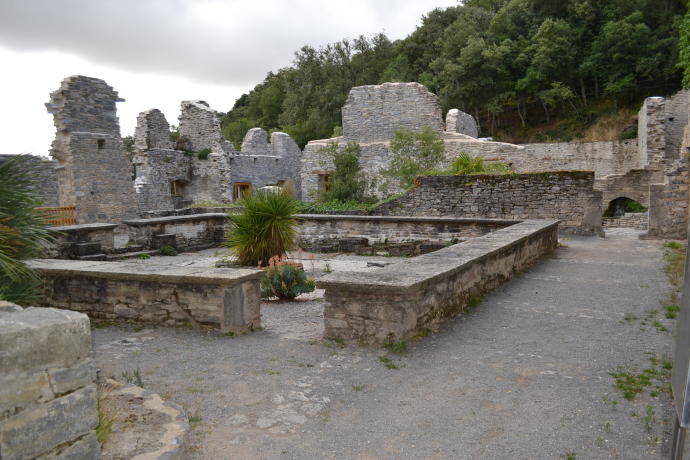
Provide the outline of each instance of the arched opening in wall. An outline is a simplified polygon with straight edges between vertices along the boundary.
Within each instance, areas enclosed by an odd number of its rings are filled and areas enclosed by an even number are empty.
[[[608,207],[602,217],[618,217],[623,216],[627,213],[640,213],[648,211],[642,204],[637,201],[627,197],[618,197],[610,202]]]

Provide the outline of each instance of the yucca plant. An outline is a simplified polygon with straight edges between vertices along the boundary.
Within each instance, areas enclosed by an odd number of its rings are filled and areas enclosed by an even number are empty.
[[[270,191],[259,191],[253,195],[241,200],[239,204],[245,208],[241,214],[228,216],[231,222],[230,228],[226,235],[225,244],[241,265],[267,265],[272,256],[282,256],[288,251],[295,248],[297,239],[295,215],[298,211],[298,202],[289,195],[289,190],[278,193]]]
[[[41,282],[39,274],[28,267],[24,261],[41,255],[52,238],[42,216],[33,209],[41,204],[34,190],[34,175],[29,158],[22,156],[18,156],[0,163],[0,299],[24,305],[38,301]]]
[[[280,299],[293,299],[299,295],[304,293],[313,292],[315,288],[315,280],[307,277],[302,264],[285,260],[281,257],[275,256],[270,258],[264,276],[261,281],[260,288],[262,298],[278,297]]]

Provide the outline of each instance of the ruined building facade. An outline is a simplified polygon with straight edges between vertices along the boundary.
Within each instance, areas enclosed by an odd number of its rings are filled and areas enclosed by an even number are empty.
[[[51,155],[57,161],[56,170],[58,182],[58,205],[63,206],[75,206],[77,222],[81,224],[102,221],[120,221],[138,215],[138,207],[131,175],[131,168],[124,150],[116,110],[116,103],[125,100],[118,97],[118,93],[103,80],[82,76],[72,76],[63,80],[61,87],[52,93],[46,107],[53,116],[56,129],[56,137],[52,144]]]

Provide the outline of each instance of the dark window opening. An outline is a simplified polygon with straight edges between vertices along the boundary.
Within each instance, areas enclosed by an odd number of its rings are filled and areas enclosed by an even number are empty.
[[[233,190],[233,195],[235,201],[251,196],[251,183],[247,182],[238,182],[234,183]]]
[[[173,197],[182,197],[184,191],[185,183],[182,181],[176,180],[178,181],[172,181],[170,184],[170,195]]]
[[[331,175],[329,174],[318,174],[319,182],[318,188],[320,192],[328,192],[330,191],[330,187]]]
[[[99,150],[103,149],[105,146],[105,139],[98,139],[97,141],[97,145]]]

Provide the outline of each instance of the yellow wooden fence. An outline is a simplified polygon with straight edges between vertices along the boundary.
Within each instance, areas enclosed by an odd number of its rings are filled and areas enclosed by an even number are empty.
[[[50,225],[76,225],[76,210],[75,206],[61,206],[59,207],[38,207],[34,209],[42,214],[46,222]]]

